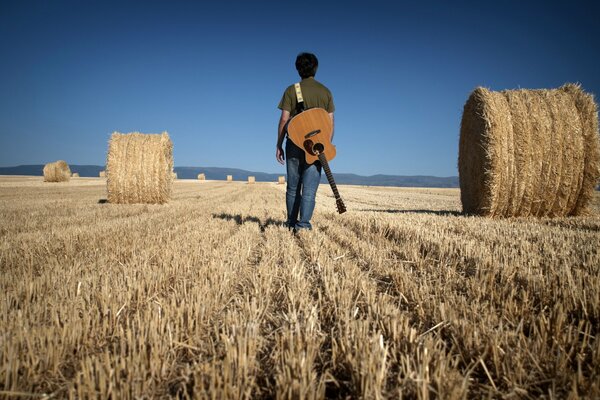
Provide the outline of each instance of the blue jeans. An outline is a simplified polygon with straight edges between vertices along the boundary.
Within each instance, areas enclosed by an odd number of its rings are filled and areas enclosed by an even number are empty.
[[[285,155],[286,155],[287,177],[286,203],[287,209],[287,224],[289,228],[300,229],[312,229],[311,220],[315,206],[315,198],[321,177],[321,166],[319,162],[312,164],[306,164],[304,151],[295,145],[289,138],[286,142]]]

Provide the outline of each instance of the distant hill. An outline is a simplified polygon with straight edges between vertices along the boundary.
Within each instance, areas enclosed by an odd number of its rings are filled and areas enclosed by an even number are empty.
[[[0,175],[24,175],[43,176],[43,169],[44,165],[19,165],[21,166],[9,167],[0,167]],[[79,173],[81,177],[99,177],[99,172],[105,169],[103,166],[89,165],[69,165],[72,173]]]
[[[412,176],[390,175],[383,175],[363,176],[354,174],[334,173],[336,183],[343,184],[377,186],[420,187],[455,188],[459,187],[458,177]],[[205,173],[207,180],[225,180],[227,175],[232,175],[234,180],[246,180],[248,176],[255,176],[258,182],[272,182],[285,173],[277,174],[249,171],[240,169],[211,167],[175,167],[174,169],[180,179],[196,179],[199,173]],[[0,175],[27,175],[42,176],[43,165],[22,165],[13,167],[0,167]],[[105,166],[89,165],[70,165],[71,171],[78,173],[82,177],[98,177],[100,171],[104,170]],[[321,181],[326,183],[325,173]]]

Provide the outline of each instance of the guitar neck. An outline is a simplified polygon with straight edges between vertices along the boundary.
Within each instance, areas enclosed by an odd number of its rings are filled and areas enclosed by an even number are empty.
[[[340,196],[335,182],[333,176],[329,167],[328,162],[324,154],[322,153],[318,155],[319,160],[325,172],[326,176],[334,194],[336,199],[340,198]]]

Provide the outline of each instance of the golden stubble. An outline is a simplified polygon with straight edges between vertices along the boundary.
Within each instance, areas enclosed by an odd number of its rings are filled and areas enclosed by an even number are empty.
[[[340,186],[350,212],[339,217],[335,212],[335,202],[327,185],[319,189],[312,231],[294,235],[285,228],[285,186],[274,183],[175,181],[172,200],[166,205],[122,205],[98,202],[107,196],[103,178],[81,178],[59,186],[44,184],[40,178],[0,178],[0,397],[48,394],[60,398],[313,398],[446,398],[517,397],[522,398],[600,396],[598,323],[600,316],[599,194],[593,196],[591,216],[547,219],[515,218],[498,220],[462,216],[459,192],[455,189],[411,189]]]

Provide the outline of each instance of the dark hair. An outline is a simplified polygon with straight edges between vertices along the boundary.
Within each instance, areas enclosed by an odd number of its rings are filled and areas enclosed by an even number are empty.
[[[317,70],[318,64],[318,59],[314,54],[310,53],[303,52],[298,55],[296,59],[295,65],[297,70],[299,74],[302,79],[315,76]]]

